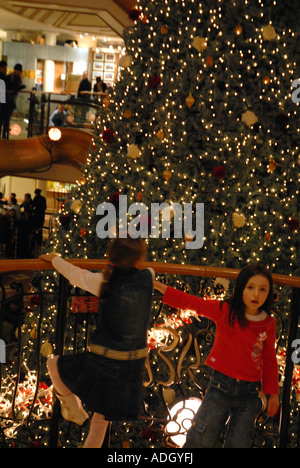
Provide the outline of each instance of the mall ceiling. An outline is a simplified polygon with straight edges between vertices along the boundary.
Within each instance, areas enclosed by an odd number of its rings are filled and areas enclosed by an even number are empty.
[[[86,0],[85,2],[81,0],[10,0],[0,0],[0,29],[7,31],[32,32],[43,34],[53,32],[71,39],[83,38],[88,36],[96,38],[100,42],[107,39],[111,42],[119,41],[122,37],[123,31],[130,23],[128,15],[129,11],[135,4],[135,0]]]

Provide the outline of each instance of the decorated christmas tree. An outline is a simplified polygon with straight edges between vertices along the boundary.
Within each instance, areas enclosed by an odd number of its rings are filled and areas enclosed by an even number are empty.
[[[278,6],[276,2],[165,0],[160,2],[140,0],[130,14],[132,25],[124,34],[125,50],[120,62],[123,68],[120,80],[104,102],[105,117],[98,118],[95,137],[81,181],[61,210],[54,245],[55,250],[68,257],[104,258],[109,239],[124,229],[124,203],[131,207],[126,214],[125,227],[132,227],[144,237],[148,245],[148,260],[164,262],[239,268],[252,261],[267,264],[274,273],[299,275],[299,149],[297,138],[299,131],[299,103],[292,99],[293,85],[299,74],[296,54],[299,32],[293,28],[293,6]],[[212,342],[213,328],[204,319],[200,324],[195,317],[179,317],[171,313],[160,318],[148,336],[151,350],[147,406],[150,415],[159,419],[165,406],[176,401],[179,396],[198,396],[204,393],[209,377],[203,362]],[[232,285],[218,279],[208,282],[199,279],[167,277],[163,279],[196,294],[221,297],[230,292]],[[143,442],[161,443],[163,431],[159,425],[150,423],[151,429],[130,432],[127,425],[128,439],[136,446]],[[287,290],[277,288],[279,295],[278,309],[285,324],[283,328],[278,327],[278,353],[284,354],[289,303]],[[258,421],[270,437],[258,436],[257,445],[274,446],[277,430],[276,424],[261,417]],[[182,236],[177,236],[176,225],[187,204],[193,207],[193,227],[182,229]],[[114,207],[115,223],[97,208],[104,203]],[[157,211],[153,217],[153,203],[161,208],[160,230],[157,236]],[[204,204],[204,227],[196,214],[200,204]],[[170,231],[165,231],[163,220],[172,220]],[[198,243],[202,227],[204,231],[203,245]],[[162,342],[169,354],[161,352]],[[295,415],[299,409],[295,400]],[[296,375],[294,390],[298,388]],[[194,349],[190,342],[196,339]]]
[[[81,182],[60,214],[61,228],[57,234],[55,248],[66,255],[92,258],[103,257],[108,241],[98,237],[96,227],[101,219],[96,210],[98,205],[107,202],[114,204],[118,218],[119,196],[127,197],[127,204],[140,203],[148,208],[148,218],[143,211],[138,219],[140,231],[149,235],[149,259],[163,261],[239,268],[249,261],[261,261],[278,273],[299,274],[299,148],[296,143],[299,130],[299,103],[292,101],[293,81],[298,78],[294,51],[297,35],[277,18],[275,2],[213,1],[205,2],[168,0],[157,2],[140,0],[131,12],[132,26],[124,34],[126,50],[121,62],[123,69],[120,81],[105,101],[106,117],[97,120],[97,133]],[[204,203],[204,241],[202,249],[187,245],[187,241],[196,240],[199,225],[179,238],[171,231],[167,239],[162,228],[158,239],[153,230],[154,219],[149,210],[153,203],[162,204],[163,215],[178,218],[178,212],[173,207],[192,204],[195,223],[197,203]],[[107,225],[107,237],[112,237],[116,232]],[[278,21],[272,23],[272,12]]]

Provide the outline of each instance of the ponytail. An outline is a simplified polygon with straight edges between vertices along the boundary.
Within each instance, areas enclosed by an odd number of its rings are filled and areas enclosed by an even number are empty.
[[[110,279],[112,275],[113,269],[113,265],[109,263],[106,268],[103,272],[102,274],[103,276],[103,280],[100,288],[99,299],[102,300],[107,296],[109,288],[108,286]]]
[[[106,269],[103,272],[103,281],[101,285],[99,296],[100,300],[104,300],[109,294],[109,285],[112,274],[115,267],[125,269],[134,267],[137,261],[145,259],[146,253],[146,249],[145,242],[140,238],[134,239],[130,237],[125,238],[117,238],[113,240],[109,246],[108,251],[108,258],[109,262]]]

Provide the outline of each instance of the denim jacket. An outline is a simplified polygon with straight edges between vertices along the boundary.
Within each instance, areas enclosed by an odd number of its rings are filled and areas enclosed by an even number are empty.
[[[91,344],[96,344],[120,351],[129,351],[141,349],[147,347],[147,330],[149,326],[152,304],[153,280],[151,271],[147,269],[141,271],[134,268],[126,269],[114,268],[112,275],[109,282],[110,288],[110,295],[103,301],[99,301],[99,310],[98,321],[96,331],[91,340]]]

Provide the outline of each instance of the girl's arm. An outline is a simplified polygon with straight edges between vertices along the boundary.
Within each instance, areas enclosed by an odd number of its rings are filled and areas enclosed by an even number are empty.
[[[271,395],[274,394],[279,394],[278,373],[278,364],[277,362],[275,345],[276,343],[276,322],[273,318],[268,328],[267,333],[267,338],[264,342],[262,354],[262,389],[263,393]]]
[[[276,415],[279,409],[280,404],[279,401],[279,396],[276,394],[271,394],[268,401],[267,412],[267,414],[271,417]]]
[[[154,283],[154,288],[157,289],[164,294],[162,302],[174,308],[185,310],[191,310],[195,311],[198,315],[206,317],[211,319],[215,322],[220,317],[221,307],[221,302],[218,300],[206,300],[203,298],[191,295],[156,281]]]
[[[55,254],[49,254],[45,255],[41,255],[39,258],[46,261],[51,262],[54,268],[67,279],[72,285],[81,289],[87,291],[96,296],[99,296],[100,288],[103,278],[102,273],[93,273],[89,271],[75,266],[60,257]]]
[[[156,289],[160,291],[160,292],[164,294],[167,288],[167,285],[164,284],[160,282],[155,280],[154,283],[154,289]]]

